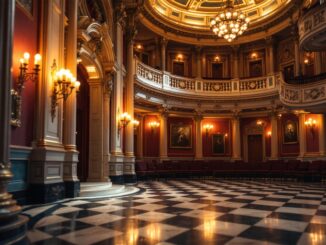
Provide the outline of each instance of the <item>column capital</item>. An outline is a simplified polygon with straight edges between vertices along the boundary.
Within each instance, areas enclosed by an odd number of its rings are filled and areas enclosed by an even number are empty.
[[[195,46],[195,50],[197,55],[200,55],[203,49],[203,47],[201,46]]]
[[[117,7],[116,5],[115,12],[114,10],[115,14],[114,19],[116,23],[120,24],[122,28],[124,28],[126,24],[126,20],[127,14],[126,15],[125,5],[122,3],[120,3]]]
[[[159,108],[160,115],[163,117],[168,117],[170,108],[168,105],[164,104]]]
[[[166,47],[168,43],[170,41],[164,37],[163,36],[160,40],[161,47],[167,48]]]
[[[266,36],[265,39],[265,43],[269,46],[273,46],[275,43],[275,37],[271,36]]]

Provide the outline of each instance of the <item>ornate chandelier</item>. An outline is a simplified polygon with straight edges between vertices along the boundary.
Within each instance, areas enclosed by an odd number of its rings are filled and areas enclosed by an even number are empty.
[[[238,36],[242,35],[244,31],[248,28],[249,18],[246,18],[246,17],[242,12],[234,10],[233,3],[230,2],[233,0],[227,0],[226,6],[224,11],[218,14],[216,17],[212,19],[210,23],[210,27],[213,32],[220,37],[222,37],[230,42],[232,41]]]

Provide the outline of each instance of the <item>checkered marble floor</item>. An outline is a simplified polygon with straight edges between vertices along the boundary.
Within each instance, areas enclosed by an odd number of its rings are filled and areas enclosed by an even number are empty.
[[[100,245],[115,244],[123,245],[132,244],[235,244],[326,244],[326,186],[319,184],[267,182],[214,180],[173,180],[162,182],[141,182],[137,185],[145,191],[131,196],[116,198],[96,200],[76,200],[57,204],[53,204],[36,207],[32,206],[24,208],[24,214],[31,218],[28,238],[31,244],[96,244]]]

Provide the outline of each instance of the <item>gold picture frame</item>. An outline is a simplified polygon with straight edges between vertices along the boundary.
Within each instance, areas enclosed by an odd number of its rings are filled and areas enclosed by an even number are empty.
[[[282,129],[283,137],[283,143],[286,144],[294,144],[298,143],[298,124],[296,121],[292,120],[286,120],[284,124],[283,125],[283,131]]]
[[[180,124],[170,124],[170,148],[185,148],[187,149],[192,148],[192,125],[190,124],[183,124],[178,123]]]

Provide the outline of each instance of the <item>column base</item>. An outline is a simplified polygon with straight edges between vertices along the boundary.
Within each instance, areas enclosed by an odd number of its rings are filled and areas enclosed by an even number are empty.
[[[27,227],[28,218],[26,216],[18,215],[18,216],[14,218],[11,222],[3,224],[0,221],[0,244],[28,244],[26,237]]]
[[[65,198],[65,183],[63,182],[58,182],[60,183],[42,184],[31,184],[30,187],[30,202],[35,203],[45,203],[54,202],[62,199]]]
[[[116,176],[109,176],[111,180],[112,183],[115,184],[123,184],[125,183],[124,178],[124,176],[123,175],[120,175]]]
[[[78,181],[66,181],[64,182],[65,186],[65,197],[67,198],[71,198],[78,197],[80,192],[80,182]]]
[[[133,184],[137,183],[137,178],[136,174],[132,174],[134,175],[124,175],[123,178],[124,178],[124,182],[127,184]]]

